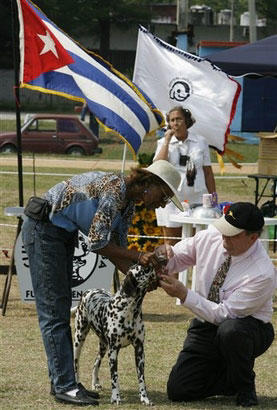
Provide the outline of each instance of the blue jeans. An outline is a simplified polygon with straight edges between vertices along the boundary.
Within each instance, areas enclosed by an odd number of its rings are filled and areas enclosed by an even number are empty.
[[[72,278],[74,249],[77,232],[68,232],[62,228],[55,226],[50,222],[36,221],[29,217],[24,223],[22,229],[22,235],[24,246],[29,258],[29,263],[38,316],[39,324],[47,356],[49,373],[50,378],[56,393],[61,393],[77,387],[74,373],[72,337],[70,323],[71,293],[71,284]]]

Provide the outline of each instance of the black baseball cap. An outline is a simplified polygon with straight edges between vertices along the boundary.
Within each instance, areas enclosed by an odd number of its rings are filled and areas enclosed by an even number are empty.
[[[251,203],[247,202],[239,202],[232,204],[224,216],[216,220],[213,224],[223,235],[228,236],[234,236],[240,233],[245,230],[250,231],[258,231],[262,229],[264,225],[264,219],[263,215],[261,211],[258,207]]]

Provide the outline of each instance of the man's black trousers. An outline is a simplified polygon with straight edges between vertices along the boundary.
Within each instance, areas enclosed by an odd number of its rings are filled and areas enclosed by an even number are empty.
[[[207,322],[202,322],[197,319],[193,319],[188,330],[184,345],[170,374],[167,386],[168,398],[173,401],[187,401],[196,400],[215,395],[233,395],[239,392],[250,391],[255,388],[255,374],[253,370],[255,358],[264,353],[270,346],[274,338],[274,331],[271,323],[266,323],[249,316],[241,319],[228,319],[217,326]]]

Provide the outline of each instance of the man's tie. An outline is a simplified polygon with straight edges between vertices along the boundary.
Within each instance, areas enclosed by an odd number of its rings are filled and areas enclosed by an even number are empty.
[[[215,301],[213,302],[219,303],[219,290],[220,288],[223,284],[230,266],[231,260],[231,256],[229,255],[218,269],[210,288],[208,296],[208,300]]]

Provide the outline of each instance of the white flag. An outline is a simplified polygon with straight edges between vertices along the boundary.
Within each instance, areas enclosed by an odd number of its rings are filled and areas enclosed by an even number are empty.
[[[216,66],[204,59],[186,52],[170,45],[152,34],[140,25],[137,47],[133,81],[153,102],[159,110],[167,112],[176,105],[180,105],[191,110],[192,114],[196,121],[192,128],[193,133],[204,136],[210,146],[216,148],[219,152],[223,153],[236,107],[241,88],[239,84]]]

